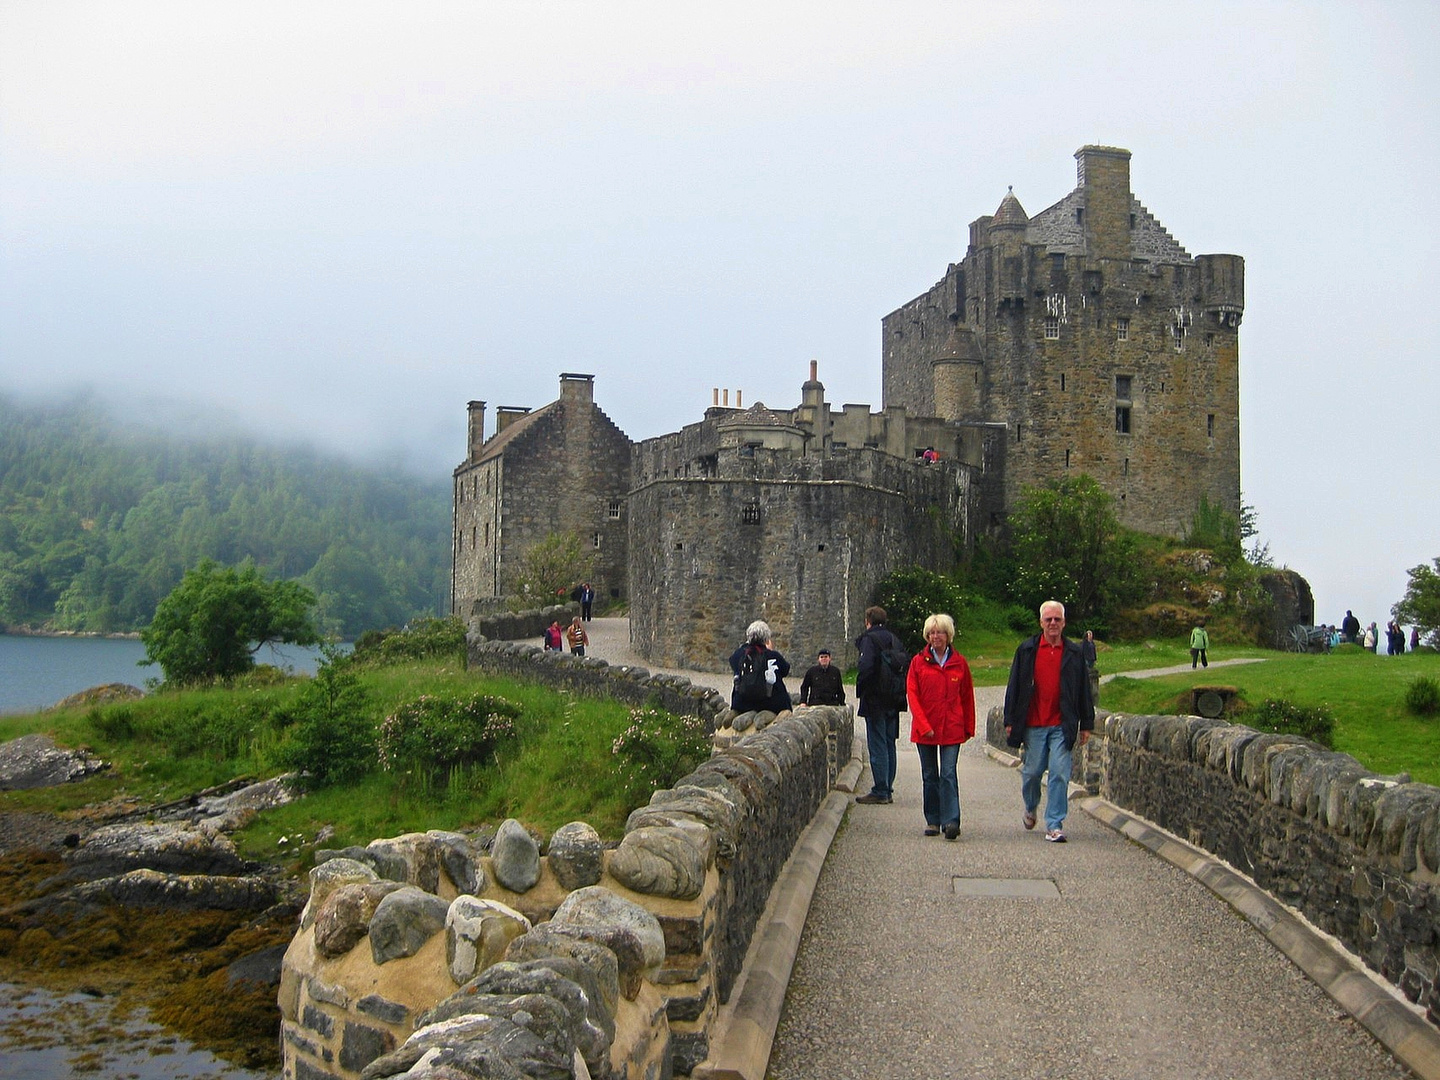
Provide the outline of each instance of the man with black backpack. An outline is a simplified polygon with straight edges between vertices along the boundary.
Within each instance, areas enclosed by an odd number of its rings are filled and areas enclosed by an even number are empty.
[[[884,608],[873,606],[865,611],[866,629],[854,642],[859,652],[856,691],[859,702],[858,714],[866,720],[868,749],[872,776],[872,790],[856,799],[857,804],[890,804],[893,800],[893,785],[896,772],[896,746],[899,734],[899,713],[908,710],[905,683],[910,657],[900,640],[884,626],[887,616]]]

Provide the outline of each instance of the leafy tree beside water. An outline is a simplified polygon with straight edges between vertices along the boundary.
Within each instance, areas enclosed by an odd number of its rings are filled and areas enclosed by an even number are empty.
[[[296,582],[266,581],[253,565],[225,569],[207,560],[187,573],[179,585],[159,603],[152,624],[140,633],[147,650],[146,664],[160,664],[168,683],[189,684],[238,676],[254,667],[254,653],[269,641],[311,646],[320,640],[309,611],[315,603],[314,593]]]

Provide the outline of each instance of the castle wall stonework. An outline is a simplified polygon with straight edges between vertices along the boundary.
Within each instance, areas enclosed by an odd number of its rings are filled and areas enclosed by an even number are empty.
[[[744,459],[734,451],[717,454],[713,479],[656,479],[634,490],[630,500],[637,527],[631,534],[631,634],[636,649],[659,664],[722,672],[752,619],[765,619],[774,631],[776,646],[799,669],[821,647],[829,647],[841,665],[856,662],[853,640],[864,628],[863,613],[878,580],[900,566],[920,565],[941,572],[954,568],[957,543],[969,527],[971,469],[959,465],[925,466],[873,451],[851,451],[825,458],[798,458],[757,450]]]

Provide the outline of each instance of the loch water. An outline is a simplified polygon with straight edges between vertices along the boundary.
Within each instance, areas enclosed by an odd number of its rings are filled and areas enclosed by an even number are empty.
[[[160,678],[159,666],[140,666],[145,657],[145,647],[138,639],[58,636],[28,636],[0,634],[0,715],[35,711],[49,707],[71,694],[105,683],[126,683],[143,688],[147,680]],[[318,663],[318,650],[307,648],[265,645],[256,655],[257,661],[302,673],[313,673]]]

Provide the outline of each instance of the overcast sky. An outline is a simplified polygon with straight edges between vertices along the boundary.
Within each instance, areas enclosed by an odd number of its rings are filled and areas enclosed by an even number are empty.
[[[30,394],[92,385],[120,404],[162,397],[202,410],[221,405],[254,429],[369,457],[398,454],[415,471],[442,478],[465,456],[465,401],[536,407],[555,398],[560,371],[594,373],[598,403],[634,439],[698,420],[716,386],[791,408],[815,358],[830,401],[880,403],[880,317],[926,289],[964,254],[970,220],[994,211],[1009,185],[1032,216],[1075,188],[1075,150],[1089,142],[1130,148],[1133,191],[1189,252],[1244,255],[1248,291],[1241,339],[1242,485],[1275,558],[1311,579],[1321,621],[1386,620],[1412,566],[1440,555],[1435,451],[1440,375],[1430,305],[1440,298],[1439,21],[1435,4],[1363,3],[721,3],[486,2],[82,3],[0,0],[0,392]]]

